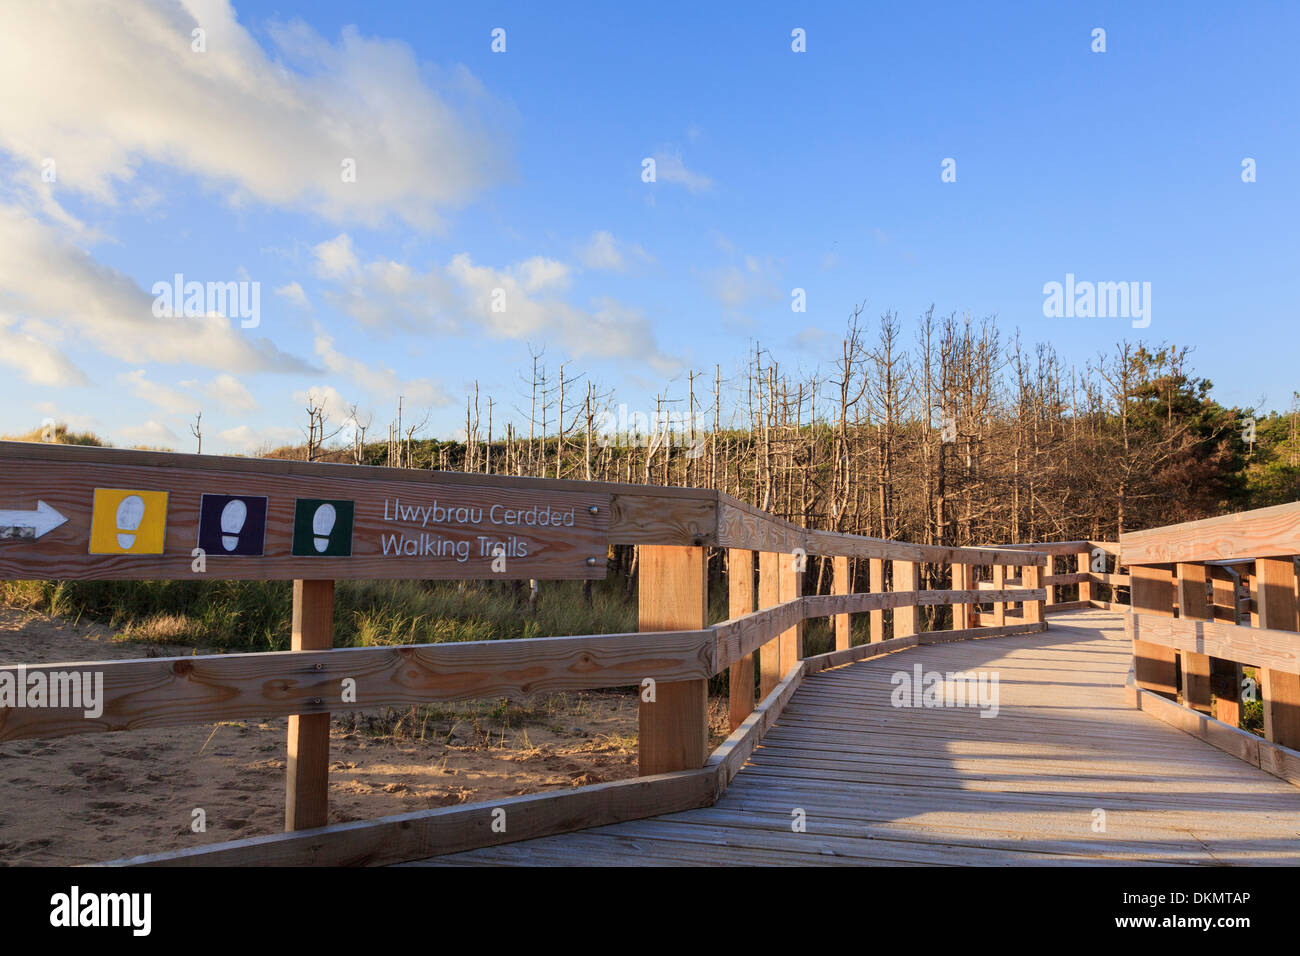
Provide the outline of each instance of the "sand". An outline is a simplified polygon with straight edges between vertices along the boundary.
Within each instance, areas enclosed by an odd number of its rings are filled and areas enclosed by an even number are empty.
[[[0,743],[0,865],[64,865],[98,862],[282,831],[287,718],[282,718]],[[504,709],[500,699],[456,705],[412,732],[408,715],[393,735],[394,713],[336,715],[331,731],[330,822],[335,823],[628,778],[636,774],[637,699],[630,691],[547,696]],[[115,641],[106,627],[72,623],[28,612],[0,607],[0,663],[53,663],[192,654],[193,648],[164,648]],[[206,832],[193,832],[194,810],[204,810]],[[714,739],[720,738],[722,714],[714,704]]]

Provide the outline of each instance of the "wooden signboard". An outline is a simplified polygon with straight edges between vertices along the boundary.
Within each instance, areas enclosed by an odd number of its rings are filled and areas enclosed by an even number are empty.
[[[187,579],[205,576],[227,579],[593,579],[605,577],[611,495],[554,489],[554,483],[495,482],[491,475],[473,483],[440,482],[435,472],[329,465],[303,474],[301,463],[240,458],[228,471],[213,457],[78,449],[77,460],[59,460],[47,446],[3,442],[0,446],[0,579]]]

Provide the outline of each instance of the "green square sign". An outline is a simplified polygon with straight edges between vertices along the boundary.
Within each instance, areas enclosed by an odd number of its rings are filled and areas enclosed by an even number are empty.
[[[296,499],[292,551],[293,556],[318,556],[351,557],[354,514],[354,502],[350,500],[308,499]]]

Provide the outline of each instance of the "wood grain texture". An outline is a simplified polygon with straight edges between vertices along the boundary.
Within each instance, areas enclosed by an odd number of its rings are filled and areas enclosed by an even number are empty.
[[[1292,633],[1291,643],[1300,651],[1300,635],[1293,634],[1300,629],[1296,596],[1297,578],[1294,561],[1289,557],[1258,559],[1254,562],[1258,627]],[[1265,738],[1270,742],[1293,749],[1300,749],[1300,674],[1265,666],[1259,672],[1261,697],[1263,705]]]
[[[1209,569],[1203,564],[1179,563],[1175,568],[1177,595],[1180,619],[1195,620],[1205,620],[1211,617],[1209,601]],[[1192,650],[1180,650],[1184,704],[1209,716],[1213,712],[1211,683],[1212,665],[1210,655]]]
[[[765,699],[781,681],[779,634],[793,622],[796,612],[792,610],[781,611],[770,610],[766,618],[754,618],[754,629],[763,635],[760,642],[737,640],[737,647],[721,659],[734,660],[736,655],[750,653],[759,648],[760,684],[760,696]],[[758,607],[760,611],[778,608],[781,604],[780,585],[780,556],[778,552],[760,551],[758,555],[759,568]],[[782,622],[775,630],[766,629],[765,621]],[[731,643],[724,638],[719,643]]]
[[[874,558],[869,560],[869,585],[871,593],[881,593],[885,591],[884,576],[884,559]],[[869,612],[869,638],[872,643],[884,641],[884,610],[874,609]]]
[[[1077,555],[1077,572],[1080,576],[1079,583],[1079,600],[1084,602],[1091,601],[1093,597],[1092,582],[1090,570],[1091,566],[1091,552],[1084,552]]]
[[[1051,594],[1051,589],[1047,588],[1044,593],[1044,600],[1024,600],[1022,617],[1025,623],[1034,624],[1043,622],[1046,599]],[[1042,568],[1034,566],[1025,566],[1022,570],[1022,586],[1029,591],[1041,590]]]
[[[748,616],[754,612],[756,595],[754,551],[732,548],[728,553],[727,576],[729,600],[729,617],[733,619]],[[742,725],[754,708],[755,702],[755,676],[754,663],[755,653],[740,655],[739,660],[729,665],[729,723],[733,732]]]
[[[640,776],[646,776],[702,768],[707,756],[708,724],[708,681],[704,678],[681,681],[656,681],[652,701],[643,692],[639,704],[639,732],[638,747]],[[639,628],[642,632],[701,629],[707,624],[707,568],[703,549],[694,547],[642,545],[639,552],[638,587]]]
[[[0,741],[308,713],[314,714],[496,696],[524,696],[541,692],[638,685],[646,676],[662,682],[707,678],[714,673],[714,636],[708,629],[698,631],[546,638],[399,646],[235,654],[33,666],[25,674],[76,671],[102,674],[104,706],[99,718],[86,718],[82,709],[0,708]],[[356,703],[343,702],[342,682],[349,677],[356,682]]]
[[[1174,701],[1177,696],[1176,651],[1171,648],[1147,642],[1135,636],[1133,642],[1137,686],[1163,695]],[[1131,605],[1133,615],[1143,614],[1172,618],[1175,597],[1173,577],[1169,569],[1157,566],[1137,566],[1132,568]]]
[[[289,716],[287,746],[285,830],[309,829],[328,824],[328,787],[330,714],[325,713]],[[334,581],[296,580],[293,587],[291,651],[327,651],[333,644],[334,604]]]
[[[919,633],[921,629],[921,619],[917,604],[897,605],[893,615],[893,637],[903,637]],[[894,592],[917,592],[920,588],[920,568],[917,563],[909,561],[893,561],[893,586]]]
[[[1300,502],[1121,535],[1121,562],[1126,565],[1153,564],[1284,556],[1300,553]]]
[[[950,548],[823,531],[806,530],[788,521],[771,516],[754,506],[719,493],[717,545],[723,547],[789,553],[801,547],[810,555],[839,556],[939,563],[1004,564],[1045,563],[1045,556],[1034,552],[997,548]]]
[[[802,679],[780,716],[712,807],[435,859],[440,865],[1065,865],[1146,866],[1155,865],[1300,864],[1300,802],[1287,783],[1141,711],[1123,706],[1123,679],[1130,663],[1118,615],[1084,611],[1054,616],[1051,632],[930,646],[814,672],[806,659]],[[891,675],[916,663],[926,671],[994,670],[1002,675],[1000,717],[983,720],[975,708],[895,708],[890,705]],[[806,811],[807,831],[791,833],[791,808]],[[1092,831],[1092,810],[1107,809],[1106,833]]]
[[[503,844],[590,827],[708,806],[714,801],[717,770],[707,769],[637,778],[577,788],[559,793],[545,793],[417,812],[290,833],[228,842],[194,849],[142,856],[110,862],[109,866],[374,866]],[[504,819],[504,833],[492,828],[497,819]]]
[[[1134,614],[1131,626],[1133,635],[1144,642],[1182,651],[1206,655],[1218,659],[1273,669],[1283,673],[1300,673],[1300,642],[1292,632],[1229,624],[1221,621],[1172,618],[1150,614]]]
[[[189,469],[181,467],[23,460],[11,454],[0,459],[0,503],[9,508],[34,508],[39,498],[65,516],[68,521],[36,540],[0,540],[0,579],[199,579],[203,577],[238,580],[343,579],[573,579],[604,578],[609,537],[610,495],[596,492],[500,487],[488,480],[479,488],[461,483],[394,479],[373,474],[395,470],[348,466],[330,476]],[[96,488],[168,492],[163,554],[89,554],[92,504]],[[208,549],[202,571],[194,569],[203,494],[267,497],[263,556],[228,555]],[[296,499],[341,500],[355,502],[350,557],[292,555]],[[475,520],[438,522],[432,509],[427,519],[396,520],[400,507],[434,507],[472,508]],[[543,527],[518,524],[517,513],[536,507],[572,515],[573,526]],[[492,547],[499,542],[509,550],[504,574],[492,570]],[[662,524],[671,510],[661,506],[654,511]],[[429,472],[406,470],[406,475],[427,476]],[[462,562],[455,547],[467,549]]]
[[[800,601],[800,606],[803,612],[799,614],[793,625],[781,633],[779,639],[779,669],[782,679],[796,667],[803,655],[804,622],[809,606]],[[798,561],[794,555],[781,554],[779,564],[779,585],[780,599],[783,604],[799,601],[801,596],[804,572],[798,569]]]
[[[836,595],[846,595],[852,592],[852,582],[850,578],[850,559],[846,557],[835,557],[832,562],[832,593]],[[839,650],[848,648],[851,644],[851,616],[847,614],[838,614],[833,616],[833,623],[835,638],[835,648]]]

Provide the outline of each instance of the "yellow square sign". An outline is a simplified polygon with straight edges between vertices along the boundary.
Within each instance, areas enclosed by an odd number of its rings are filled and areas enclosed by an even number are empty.
[[[89,554],[163,554],[164,548],[168,492],[121,489],[95,489],[94,493]]]

